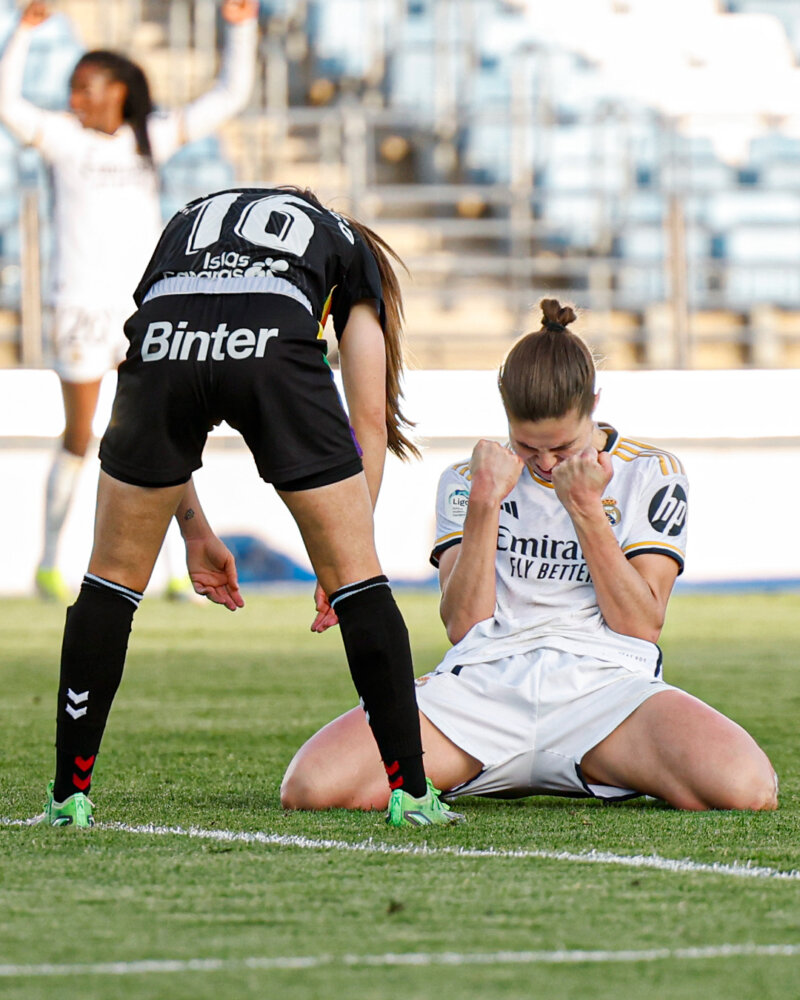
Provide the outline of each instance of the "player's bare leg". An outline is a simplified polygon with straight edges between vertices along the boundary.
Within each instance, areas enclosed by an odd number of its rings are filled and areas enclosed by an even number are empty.
[[[294,492],[279,491],[280,496],[297,523],[317,578],[328,595],[347,585],[382,573],[374,543],[372,506],[365,476],[361,473],[337,483],[313,489]]]
[[[677,808],[698,810],[709,809],[735,809],[750,810],[773,809],[777,807],[777,780],[768,758],[746,731],[716,710],[685,692],[673,690],[658,693],[643,703],[612,733],[583,757],[581,768],[586,782],[634,789],[663,799]]]
[[[363,710],[357,707],[335,719],[315,734],[297,751],[286,772],[281,787],[281,800],[284,808],[309,810],[335,808],[358,809],[385,809],[388,805],[389,791],[383,766]],[[481,772],[481,763],[455,745],[423,715],[419,714],[426,773],[438,788],[449,789],[468,781]]]
[[[63,447],[72,454],[82,457],[86,454],[92,435],[92,425],[97,406],[101,384],[100,380],[76,383],[62,380],[61,385],[65,417],[65,429],[63,439]]]
[[[130,485],[115,479],[101,471],[99,479],[93,548],[89,564],[89,572],[142,593],[148,583],[167,529],[185,490],[185,484],[162,488],[147,488]]]

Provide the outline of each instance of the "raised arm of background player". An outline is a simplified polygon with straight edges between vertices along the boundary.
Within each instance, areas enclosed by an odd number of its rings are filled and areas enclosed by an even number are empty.
[[[362,451],[362,459],[373,508],[376,504],[382,480],[387,448],[386,409],[386,357],[384,335],[373,303],[361,302],[353,305],[339,343],[340,367],[350,422]],[[324,591],[318,584],[315,591],[316,617],[311,627],[311,631],[322,632],[339,621],[331,609]]]
[[[203,511],[192,479],[190,478],[175,514],[186,547],[188,571],[195,591],[215,603],[223,605],[232,611],[245,605],[239,589],[234,556],[212,530]]]
[[[225,0],[220,9],[227,24],[220,71],[212,88],[185,106],[154,113],[148,118],[148,130],[155,163],[163,163],[182,146],[211,134],[245,108],[250,97],[255,77],[258,3],[254,0]]]
[[[212,133],[246,106],[254,83],[256,55],[258,3],[254,0],[225,0],[220,10],[228,26],[220,73],[211,89],[183,107],[153,112],[148,116],[147,127],[154,163],[162,164],[183,145]],[[52,16],[50,4],[36,0],[24,8],[18,25],[4,49],[0,63],[0,119],[22,142],[39,148],[49,161],[73,154],[69,144],[72,133],[82,128],[71,113],[41,108],[21,96],[24,70],[33,30]]]

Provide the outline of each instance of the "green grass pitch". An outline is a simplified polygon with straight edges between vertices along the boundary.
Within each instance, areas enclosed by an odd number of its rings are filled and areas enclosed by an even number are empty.
[[[467,799],[465,826],[419,833],[387,830],[379,814],[284,814],[278,799],[279,780],[295,749],[320,725],[355,702],[337,630],[318,637],[308,631],[314,608],[309,594],[256,595],[234,616],[217,608],[145,600],[137,615],[126,672],[95,772],[93,795],[100,828],[81,832],[0,823],[0,993],[4,1000],[150,998],[290,998],[523,998],[786,998],[800,998],[800,681],[800,594],[676,595],[662,640],[666,678],[717,706],[751,731],[772,758],[781,778],[781,808],[774,814],[681,813],[642,799],[611,807],[544,796],[507,803]],[[0,817],[19,820],[39,812],[53,761],[54,707],[63,609],[9,599],[0,606]],[[398,593],[410,629],[418,673],[435,664],[446,646],[433,592]],[[254,833],[306,840],[251,841],[112,829],[111,823]],[[685,862],[673,869],[623,866],[620,856],[653,856]],[[423,844],[427,853],[384,853],[374,848]],[[758,867],[754,878],[734,874],[737,862]],[[605,851],[609,860],[591,862],[583,856]]]

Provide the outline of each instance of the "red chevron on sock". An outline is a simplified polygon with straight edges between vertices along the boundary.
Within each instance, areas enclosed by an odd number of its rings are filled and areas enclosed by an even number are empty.
[[[88,771],[92,768],[97,755],[93,755],[86,759],[79,756],[75,756],[74,762],[77,768],[84,772]]]
[[[91,784],[91,775],[88,775],[84,778],[80,778],[77,774],[73,774],[72,779],[73,785],[78,788],[80,792],[85,792]]]
[[[390,789],[393,790],[400,787],[404,784],[403,776],[400,772],[400,766],[399,761],[395,761],[390,764],[384,764],[387,775],[389,779]]]

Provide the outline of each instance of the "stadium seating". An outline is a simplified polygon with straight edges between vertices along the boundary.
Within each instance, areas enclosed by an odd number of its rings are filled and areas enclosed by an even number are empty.
[[[189,198],[234,182],[290,182],[311,186],[324,198],[373,222],[404,257],[413,277],[403,277],[412,352],[419,366],[488,367],[530,321],[531,306],[544,294],[555,293],[590,310],[595,338],[608,367],[688,365],[712,367],[791,364],[800,349],[800,275],[796,265],[800,243],[800,12],[777,0],[564,0],[552,5],[473,0],[467,6],[430,0],[261,0],[263,74],[247,112],[212,139],[185,149],[164,168],[162,206],[166,217]],[[214,0],[119,0],[99,18],[91,0],[65,0],[30,60],[29,97],[57,107],[79,44],[123,46],[147,68],[157,99],[166,105],[188,99],[214,78],[220,26]],[[44,189],[42,178],[0,139],[0,308],[15,309],[19,248],[17,176]],[[763,83],[738,99],[740,115],[721,115],[722,101],[739,92],[743,53],[770,65],[781,86]],[[12,23],[11,3],[0,4],[0,39]],[[690,317],[680,345],[674,316]],[[44,263],[47,256],[47,202],[43,200]],[[762,324],[756,317],[761,308],[772,310]]]

